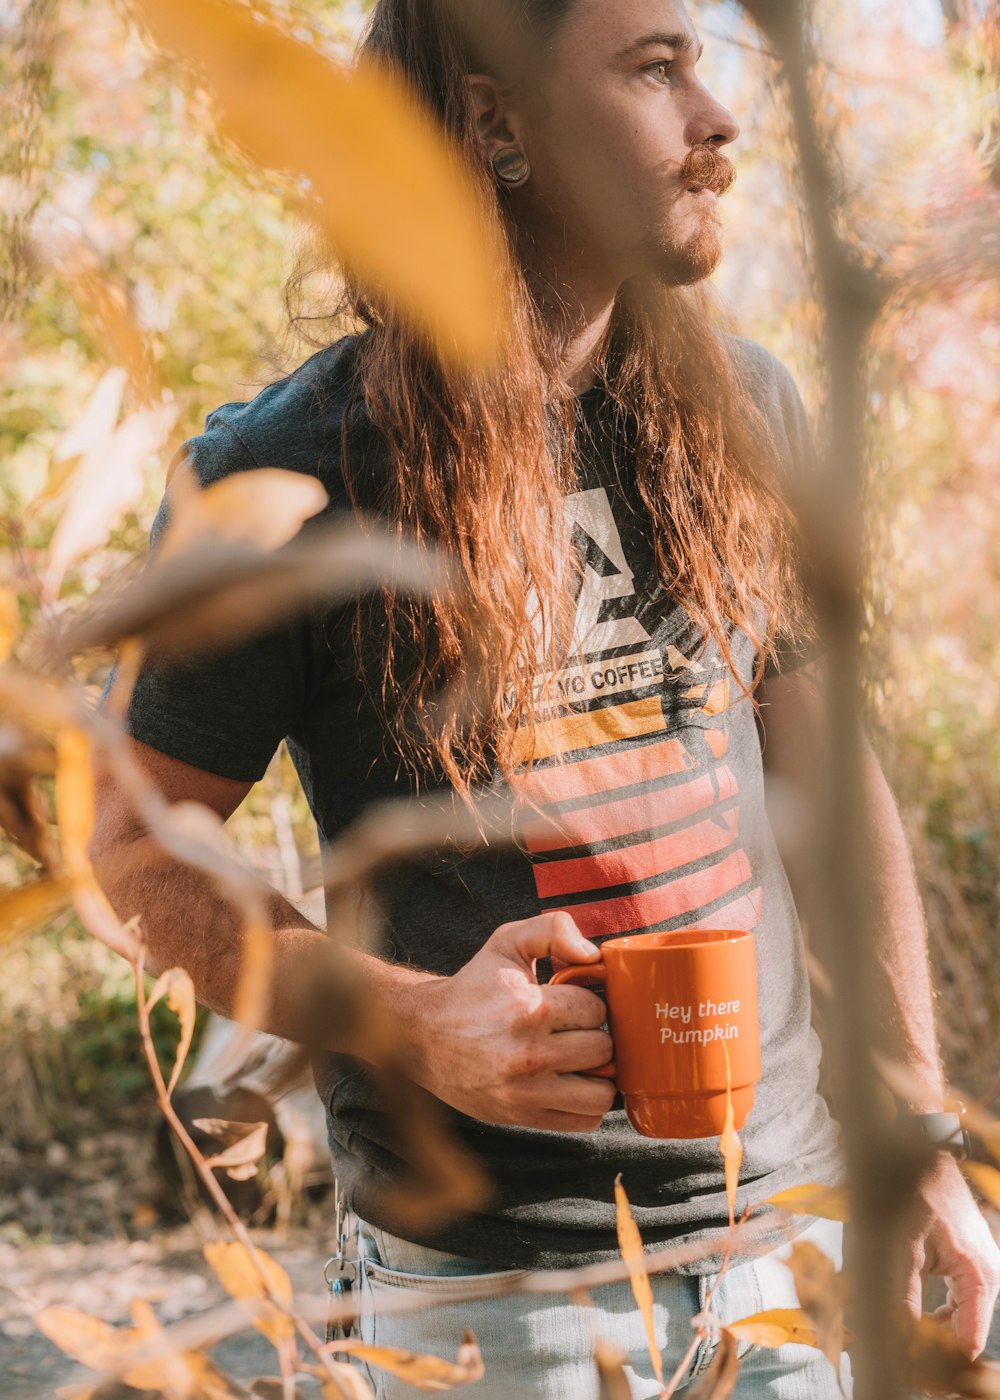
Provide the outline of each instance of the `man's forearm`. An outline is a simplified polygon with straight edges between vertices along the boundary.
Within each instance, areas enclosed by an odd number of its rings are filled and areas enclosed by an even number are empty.
[[[185,969],[192,978],[199,1002],[222,1015],[231,1017],[240,985],[244,938],[241,913],[219,891],[213,879],[167,853],[151,835],[118,844],[94,860],[95,873],[117,913],[123,920],[138,915],[148,948],[148,971],[157,973],[177,965]],[[390,1017],[409,991],[429,974],[388,962],[340,943],[315,927],[277,891],[268,890],[268,912],[272,923],[273,969],[270,981],[271,997],[261,1029],[284,1038],[343,1053],[364,1055],[369,1041],[356,1011],[363,997],[367,1025],[371,1016]]]

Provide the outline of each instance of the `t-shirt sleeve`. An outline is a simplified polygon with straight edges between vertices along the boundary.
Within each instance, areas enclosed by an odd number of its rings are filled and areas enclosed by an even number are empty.
[[[282,739],[295,728],[315,683],[321,650],[313,615],[306,616],[230,647],[180,661],[145,660],[141,665],[123,724],[129,735],[171,757],[216,774],[248,783],[261,778]],[[174,463],[185,453],[203,488],[235,472],[253,470],[261,466],[227,420],[223,409],[209,416],[204,433],[185,444]],[[150,552],[153,557],[169,517],[169,492],[161,503],[151,529]],[[117,674],[117,664],[111,671],[98,704],[104,710]]]
[[[794,380],[785,366],[761,347],[742,341],[743,370],[749,386],[755,394],[768,422],[777,459],[776,466],[783,483],[793,487],[813,479],[818,467],[816,447],[802,400]],[[763,674],[763,680],[799,669],[823,656],[826,649],[821,638],[803,639],[778,631],[774,637],[775,657],[768,657]]]

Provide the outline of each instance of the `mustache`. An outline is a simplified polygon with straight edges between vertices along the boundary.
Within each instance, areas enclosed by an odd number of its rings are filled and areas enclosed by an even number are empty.
[[[704,143],[693,147],[680,166],[678,178],[688,190],[695,192],[708,189],[720,197],[731,189],[736,179],[736,171],[732,162],[715,145]]]

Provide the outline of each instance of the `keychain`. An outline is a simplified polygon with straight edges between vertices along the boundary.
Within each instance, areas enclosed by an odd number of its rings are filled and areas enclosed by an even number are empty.
[[[328,1314],[325,1339],[327,1343],[348,1338],[354,1330],[354,1319],[334,1318],[332,1305],[348,1300],[355,1284],[358,1271],[356,1262],[346,1256],[350,1236],[349,1227],[349,1216],[340,1183],[335,1183],[334,1189],[336,1254],[327,1260],[324,1269],[324,1275],[330,1294],[330,1307]]]

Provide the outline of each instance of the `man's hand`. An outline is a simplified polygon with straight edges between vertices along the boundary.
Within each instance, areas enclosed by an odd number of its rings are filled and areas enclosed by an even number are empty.
[[[922,1311],[922,1282],[925,1275],[942,1275],[948,1280],[948,1300],[934,1315],[940,1321],[950,1320],[958,1339],[974,1358],[985,1348],[1000,1286],[1000,1251],[953,1157],[940,1153],[931,1172],[922,1179],[907,1226],[907,1250],[904,1262],[906,1307],[918,1318]]]
[[[468,964],[451,977],[417,981],[399,995],[395,1005],[410,1077],[444,1102],[479,1121],[571,1132],[594,1131],[611,1105],[615,1090],[611,1081],[585,1076],[612,1058],[612,1038],[600,1028],[607,1017],[601,998],[581,987],[539,985],[535,976],[535,959],[550,955],[571,963],[596,962],[600,951],[580,933],[570,915],[558,912],[500,926]]]

